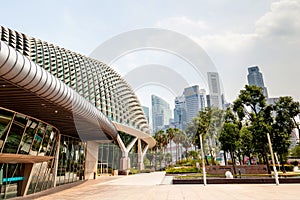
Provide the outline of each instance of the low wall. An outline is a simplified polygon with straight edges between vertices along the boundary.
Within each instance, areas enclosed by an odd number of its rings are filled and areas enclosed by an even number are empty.
[[[216,178],[210,178],[208,179],[207,180],[207,184],[275,184],[275,182],[274,178],[259,178],[239,179],[241,178],[230,179],[222,178],[224,179]],[[173,179],[173,184],[203,184],[203,179]],[[286,183],[284,184],[291,183],[289,184],[296,183],[300,183],[300,178],[283,178],[278,180],[280,184]]]
[[[265,165],[238,165],[234,167],[236,168],[236,172],[238,175],[240,171],[241,174],[266,174],[267,172],[267,166]],[[217,165],[219,166],[206,166],[206,172],[209,174],[222,174],[224,175],[226,171],[231,171],[233,174],[233,166],[231,165],[221,166]]]

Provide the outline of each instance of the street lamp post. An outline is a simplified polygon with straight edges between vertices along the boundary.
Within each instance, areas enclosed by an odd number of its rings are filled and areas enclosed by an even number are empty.
[[[203,183],[205,187],[207,185],[206,178],[206,174],[205,165],[204,156],[203,145],[202,138],[202,134],[200,134],[200,144],[201,150],[202,164],[203,179]]]
[[[270,151],[273,165],[273,169],[275,178],[276,185],[279,185],[279,182],[277,170],[275,165],[275,161],[273,152],[270,136],[268,132],[267,135]]]

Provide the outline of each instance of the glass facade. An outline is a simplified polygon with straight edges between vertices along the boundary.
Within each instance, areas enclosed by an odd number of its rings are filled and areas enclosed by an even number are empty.
[[[102,174],[113,173],[113,171],[111,170],[119,169],[120,161],[122,154],[120,149],[119,146],[113,143],[109,143],[105,144],[99,144],[98,159],[98,174]]]
[[[3,153],[18,154],[22,154],[36,156],[49,156],[53,157],[55,154],[55,150],[57,146],[57,142],[58,130],[52,126],[45,123],[41,121],[22,114],[11,111],[5,109],[0,107],[0,152]]]
[[[60,185],[73,182],[80,180],[83,180],[84,172],[84,165],[85,157],[86,143],[83,142],[79,139],[63,135],[61,135],[60,144],[59,157],[57,175],[57,185]]]
[[[22,173],[24,169],[24,164],[16,164],[0,163],[0,199],[5,199],[14,197],[18,196],[19,189],[18,191],[18,189],[20,185],[20,183],[24,178]]]
[[[46,161],[33,164],[31,174],[31,179],[27,193],[28,194],[34,193],[53,187],[55,180],[55,175],[57,175],[56,181],[56,185],[60,185],[84,179],[84,165],[86,144],[79,139],[63,135],[60,135],[60,142],[59,139],[59,133],[57,129],[52,126],[41,121],[22,114],[11,111],[0,107],[0,152],[4,154],[21,154],[31,156],[36,156],[51,157]],[[0,159],[0,188],[1,194],[0,199],[4,199],[19,196],[21,191],[21,185],[23,180],[28,180],[29,176],[24,176],[25,163],[18,163],[20,162],[25,162],[17,159],[13,161],[18,164],[5,163],[5,160]],[[56,172],[55,170],[55,160],[58,146],[59,145],[58,167]]]
[[[17,164],[4,163],[8,161],[1,159],[0,162],[0,174],[1,198],[9,198],[15,196],[20,195],[22,182],[24,180],[28,180],[29,176],[24,174],[24,169],[26,164],[32,165],[30,162],[35,162],[26,160],[27,156],[37,156],[46,157],[47,162],[41,162],[33,164],[32,168],[32,175],[31,180],[27,194],[35,193],[54,186],[54,182],[55,172],[54,174],[56,150],[58,146],[58,139],[59,133],[56,128],[46,123],[28,116],[2,108],[0,108],[0,152],[5,155],[10,154],[22,154],[25,156],[23,160],[15,157],[13,162]],[[12,158],[15,155],[11,155]]]

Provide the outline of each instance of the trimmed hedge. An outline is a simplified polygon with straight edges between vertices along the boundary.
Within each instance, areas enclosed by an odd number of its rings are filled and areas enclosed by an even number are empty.
[[[179,168],[168,168],[166,171],[167,174],[175,174],[190,173],[198,173],[201,171],[198,168],[194,167],[183,167]]]

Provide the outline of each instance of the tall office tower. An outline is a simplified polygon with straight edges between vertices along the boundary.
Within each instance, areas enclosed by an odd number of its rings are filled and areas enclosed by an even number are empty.
[[[148,123],[149,125],[149,107],[143,106],[142,107]]]
[[[207,73],[208,77],[209,95],[210,99],[210,107],[216,107],[222,109],[223,109],[222,96],[220,85],[219,76],[217,72],[209,72]]]
[[[261,72],[259,71],[259,67],[257,66],[252,66],[254,67],[249,67],[248,70],[248,74],[247,76],[248,80],[248,84],[251,85],[255,85],[261,87],[263,90],[263,92],[266,98],[268,98],[268,93],[267,89],[264,85],[263,76]]]
[[[184,130],[186,130],[187,125],[186,118],[186,110],[185,97],[183,96],[179,96],[181,97],[176,97],[175,100],[174,117],[174,126],[179,129]]]
[[[186,110],[186,119],[187,123],[190,123],[194,117],[196,117],[199,111],[200,110],[205,108],[205,94],[205,90],[201,90],[201,93],[198,85],[196,85],[184,89],[184,90],[183,94],[185,98]],[[204,107],[201,106],[203,106],[204,104]]]
[[[200,99],[200,110],[203,111],[205,110],[205,107],[207,107],[206,101],[207,103],[206,96],[206,90],[204,89],[200,89],[199,97]]]
[[[169,104],[166,101],[159,97],[155,95],[151,95],[152,105],[152,120],[153,132],[155,132],[161,129],[166,125],[169,125],[169,121],[172,117],[172,115]]]

